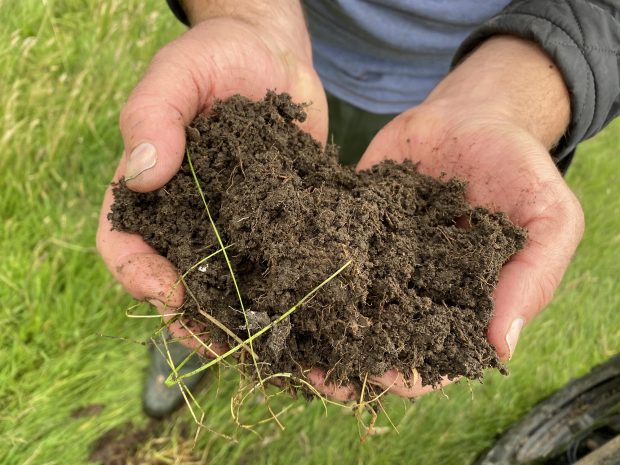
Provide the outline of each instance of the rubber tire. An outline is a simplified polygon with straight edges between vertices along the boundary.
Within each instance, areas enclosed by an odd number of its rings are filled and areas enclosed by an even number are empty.
[[[525,418],[505,432],[496,443],[493,448],[478,460],[477,465],[574,464],[598,464],[603,465],[620,464],[620,456],[614,448],[620,433],[620,353],[604,363],[596,367],[588,374],[571,382],[532,409]],[[607,456],[602,449],[597,454],[604,458],[596,458],[592,452],[592,460],[585,460],[589,452],[584,449],[586,438],[599,434],[604,429],[606,435],[613,435],[607,439],[611,444],[598,444],[603,449],[608,449]]]

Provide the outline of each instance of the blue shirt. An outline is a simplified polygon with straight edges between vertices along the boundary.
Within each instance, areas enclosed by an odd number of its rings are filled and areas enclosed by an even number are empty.
[[[508,4],[510,0],[304,0],[304,7],[313,44],[314,64],[328,92],[358,107],[374,113],[399,113],[421,102],[448,71],[454,53],[465,37],[484,21],[498,13]]]

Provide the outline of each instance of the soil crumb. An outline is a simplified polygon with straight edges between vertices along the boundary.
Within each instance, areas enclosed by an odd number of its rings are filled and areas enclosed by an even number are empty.
[[[261,362],[262,376],[285,371],[301,376],[307,367],[319,367],[328,372],[329,382],[360,384],[366,375],[380,375],[392,367],[411,377],[416,369],[425,385],[437,385],[442,377],[480,379],[487,367],[506,372],[485,335],[493,310],[492,294],[502,265],[525,244],[526,231],[513,225],[503,214],[468,205],[465,198],[466,183],[458,179],[434,179],[418,172],[416,164],[385,162],[363,173],[338,163],[336,146],[323,147],[294,123],[305,119],[304,106],[293,103],[288,95],[269,92],[263,100],[255,103],[240,95],[216,104],[207,118],[199,115],[187,129],[187,147],[217,228],[228,249],[247,314],[247,326],[223,254],[219,253],[184,276],[188,290],[183,319],[206,328],[214,340],[235,343],[201,314],[206,311],[242,338],[274,321],[348,261],[352,263],[286,319],[255,340],[254,348]],[[122,180],[114,188],[115,201],[109,216],[115,229],[139,234],[183,273],[219,247],[186,158],[178,174],[163,188],[147,194],[131,192]]]

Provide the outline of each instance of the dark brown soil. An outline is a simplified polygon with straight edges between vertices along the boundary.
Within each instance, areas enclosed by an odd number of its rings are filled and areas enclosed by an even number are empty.
[[[70,413],[70,417],[75,419],[79,418],[90,417],[98,415],[104,410],[105,406],[104,404],[89,404],[75,409]]]
[[[503,214],[469,206],[464,199],[466,184],[458,179],[437,180],[418,173],[415,164],[386,162],[364,173],[338,164],[336,146],[324,148],[294,124],[306,118],[303,107],[292,103],[289,96],[270,92],[262,102],[252,102],[239,95],[215,106],[208,118],[199,116],[187,130],[189,151],[214,220],[226,244],[233,244],[229,252],[253,332],[277,318],[349,260],[353,263],[285,320],[253,343],[265,373],[288,372],[298,374],[311,365],[327,370],[332,381],[359,383],[367,374],[378,375],[393,367],[409,376],[415,367],[425,384],[437,384],[443,376],[479,379],[488,366],[504,370],[485,334],[493,311],[492,294],[502,265],[525,244],[525,231],[512,225]],[[163,189],[142,195],[128,190],[122,181],[114,190],[115,200],[110,217],[115,229],[137,233],[183,272],[219,247],[186,159],[177,175]],[[187,275],[185,282],[200,306],[242,338],[248,337],[244,319],[224,258],[221,253]],[[189,296],[185,306],[187,319],[197,319],[211,330],[214,340],[229,340],[197,312],[197,303]]]
[[[199,452],[194,450],[194,438],[191,425],[183,422],[172,421],[162,422],[153,420],[142,426],[133,425],[131,421],[107,431],[94,441],[90,448],[89,461],[101,465],[167,465],[172,463],[193,464],[204,463]]]
[[[90,462],[97,463],[103,465],[124,465],[141,463],[135,457],[137,451],[146,441],[155,436],[158,429],[158,424],[153,422],[142,428],[136,428],[130,423],[121,426],[110,430],[105,433],[94,442],[91,448],[89,458]]]

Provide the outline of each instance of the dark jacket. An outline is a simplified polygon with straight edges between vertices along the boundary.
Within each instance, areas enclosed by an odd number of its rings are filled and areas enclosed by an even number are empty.
[[[561,71],[571,96],[571,123],[561,142],[553,151],[553,158],[563,172],[569,164],[577,144],[601,131],[610,121],[620,114],[620,0],[514,0],[498,15],[488,20],[468,37],[457,51],[453,63],[457,63],[482,41],[494,34],[511,34],[535,41],[552,57]]]

